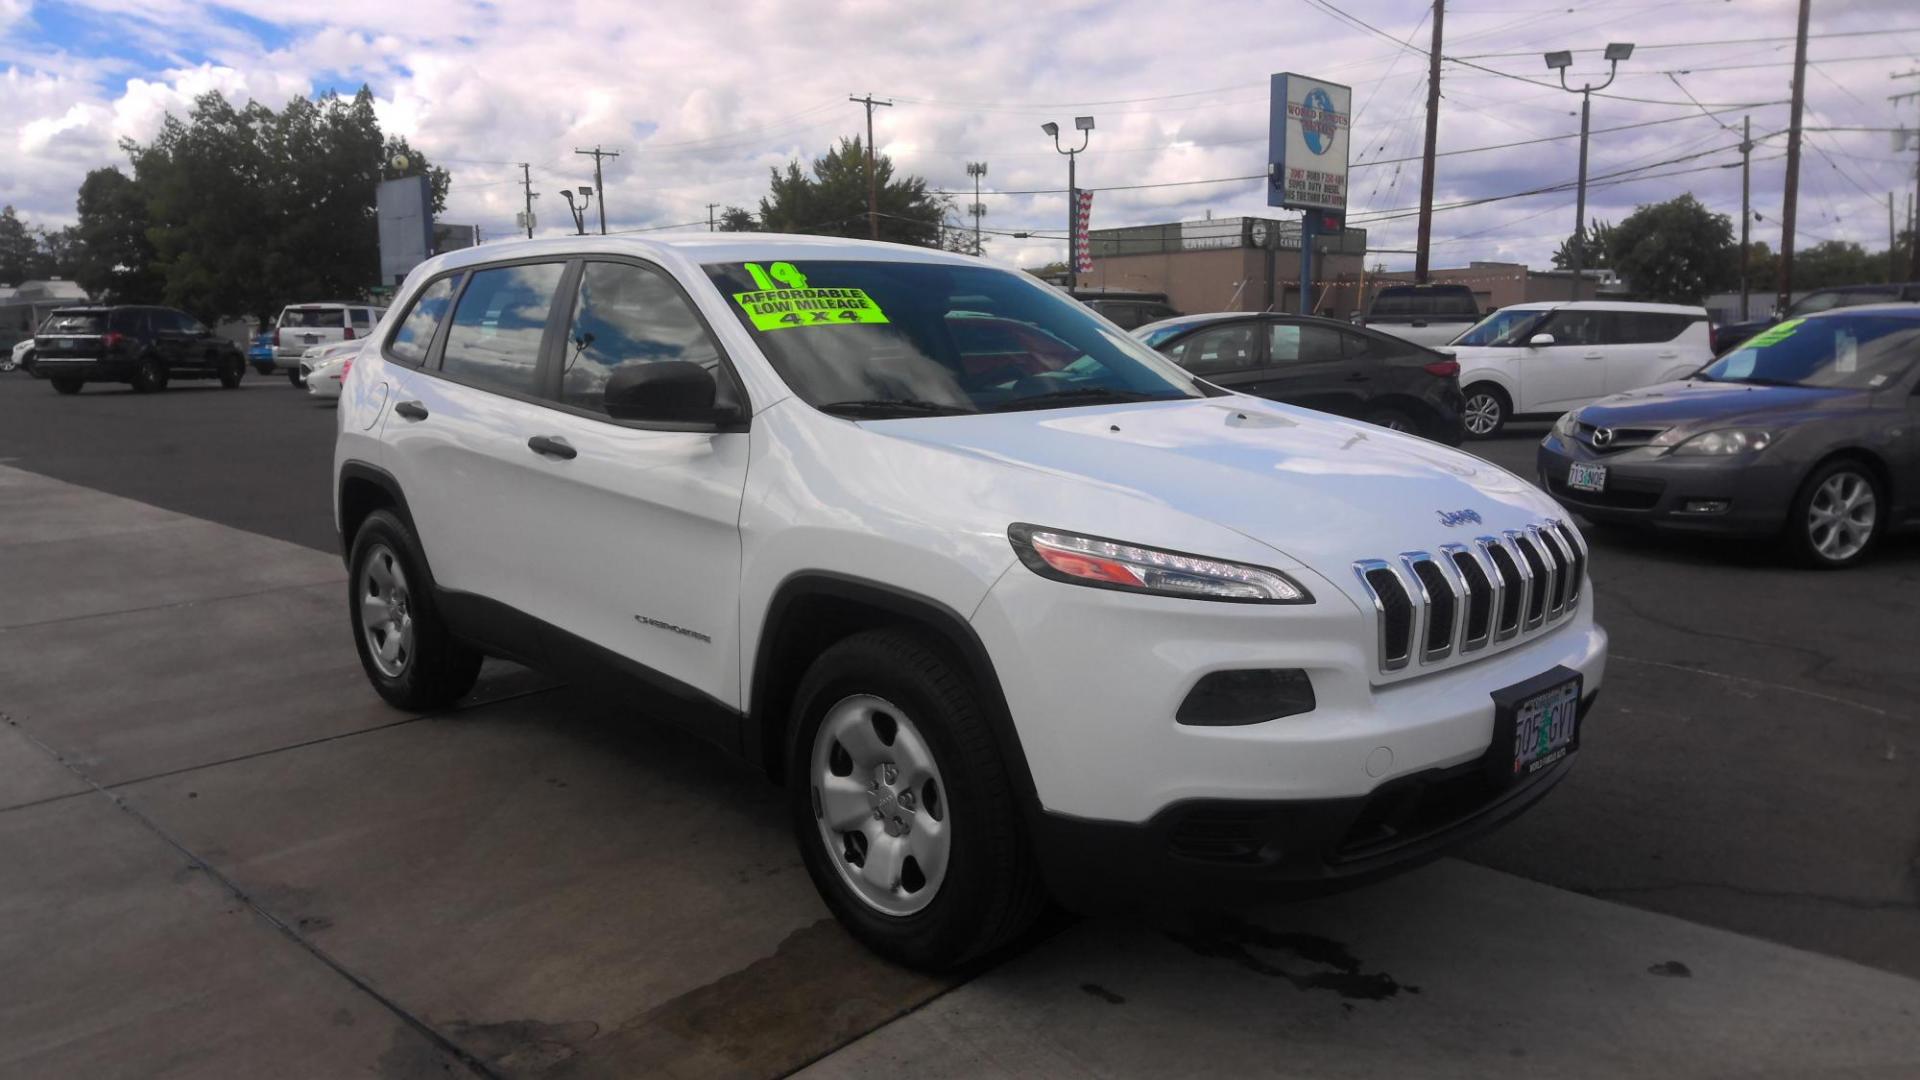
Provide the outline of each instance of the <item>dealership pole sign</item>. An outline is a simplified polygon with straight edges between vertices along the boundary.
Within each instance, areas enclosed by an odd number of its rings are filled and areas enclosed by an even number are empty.
[[[1271,80],[1268,206],[1345,213],[1350,141],[1351,88],[1295,74],[1273,74]]]

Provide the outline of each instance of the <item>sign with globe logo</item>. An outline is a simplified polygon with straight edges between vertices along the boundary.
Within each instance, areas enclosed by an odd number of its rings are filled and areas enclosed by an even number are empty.
[[[1271,83],[1268,206],[1344,212],[1349,161],[1351,93],[1350,87],[1294,74],[1274,74]]]

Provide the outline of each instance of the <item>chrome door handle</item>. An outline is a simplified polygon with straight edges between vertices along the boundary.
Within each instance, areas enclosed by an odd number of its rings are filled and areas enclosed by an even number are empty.
[[[1592,352],[1584,355],[1583,359],[1594,360],[1604,359],[1604,354],[1599,352]]]
[[[538,435],[528,439],[528,447],[535,453],[564,460],[571,460],[577,456],[577,451],[563,438],[550,436]]]

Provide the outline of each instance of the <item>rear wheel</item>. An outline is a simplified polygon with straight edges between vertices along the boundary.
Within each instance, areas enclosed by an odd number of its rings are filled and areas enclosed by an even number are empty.
[[[245,365],[237,356],[221,360],[218,365],[218,377],[220,385],[226,389],[239,388],[244,375]]]
[[[166,369],[157,356],[149,354],[139,359],[132,382],[133,389],[141,393],[157,393],[166,389],[168,381]]]
[[[1413,418],[1399,410],[1391,408],[1380,408],[1372,411],[1365,418],[1366,422],[1392,430],[1416,435],[1420,433],[1417,425]]]
[[[356,645],[364,669],[375,690],[393,706],[417,712],[445,708],[470,691],[476,680],[483,656],[455,639],[437,612],[415,536],[405,522],[389,510],[370,513],[355,535],[350,562],[348,607]]]
[[[1844,459],[1826,463],[1812,472],[1797,493],[1787,524],[1786,541],[1801,561],[1817,568],[1837,569],[1854,565],[1866,557],[1882,532],[1885,501],[1874,473],[1861,462]]]
[[[289,382],[296,387],[303,387],[305,383],[299,370],[297,368],[291,369],[287,372]]]
[[[1504,392],[1492,384],[1482,383],[1470,387],[1465,391],[1464,426],[1469,437],[1483,439],[1492,437],[1500,432],[1510,416],[1511,406]]]
[[[1007,943],[1030,925],[1043,907],[1045,894],[1022,827],[1012,786],[973,683],[944,650],[905,630],[863,631],[831,647],[810,668],[797,691],[789,762],[790,809],[795,836],[814,884],[840,921],[868,947],[897,962],[927,970],[945,970]]]
[[[76,395],[84,388],[84,380],[75,378],[52,378],[51,383],[56,392],[63,395]]]

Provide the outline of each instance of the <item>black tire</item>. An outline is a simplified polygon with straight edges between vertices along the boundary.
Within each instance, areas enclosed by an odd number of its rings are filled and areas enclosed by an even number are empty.
[[[218,380],[223,389],[237,389],[241,384],[245,370],[245,363],[239,357],[227,357],[218,362]]]
[[[289,382],[296,387],[304,387],[305,383],[300,374],[298,367],[287,371]]]
[[[148,354],[138,361],[132,381],[132,388],[139,393],[157,393],[165,390],[168,383],[168,374],[164,364],[156,355]]]
[[[275,370],[273,365],[269,363],[253,363],[252,366],[256,373],[262,376],[271,376]]]
[[[416,713],[447,708],[473,689],[483,658],[480,652],[455,640],[435,607],[429,577],[417,540],[408,524],[390,510],[378,510],[369,515],[356,531],[351,551],[347,597],[353,638],[365,672],[377,693],[393,706]],[[391,555],[403,574],[406,610],[411,622],[412,646],[394,673],[383,671],[367,638],[361,590],[370,563],[384,552]]]
[[[1512,403],[1503,389],[1493,383],[1478,383],[1465,389],[1464,423],[1466,439],[1492,439],[1501,432],[1512,415]]]
[[[1783,539],[1791,556],[1803,565],[1819,569],[1843,569],[1857,565],[1870,555],[1884,532],[1888,506],[1885,490],[1874,470],[1859,459],[1847,457],[1825,461],[1810,473],[1795,495],[1783,533]],[[1871,514],[1864,539],[1857,544],[1823,545],[1824,537],[1841,538],[1841,532],[1818,529],[1815,524],[1816,504],[1831,505],[1834,487],[1865,492]],[[1858,536],[1858,510],[1848,516],[1849,527],[1844,530],[1844,535]]]
[[[1420,436],[1422,432],[1415,419],[1403,411],[1388,407],[1381,407],[1370,411],[1365,417],[1365,422],[1393,430]]]
[[[945,971],[1004,945],[1029,927],[1045,906],[1046,894],[1026,837],[1017,798],[975,685],[945,649],[905,629],[862,631],[830,647],[811,665],[795,694],[788,755],[789,808],[794,832],[811,879],[831,910],[849,931],[872,950],[903,965],[927,971]],[[930,750],[950,799],[942,796],[946,827],[952,830],[946,871],[933,898],[911,914],[888,914],[869,904],[843,880],[817,818],[812,743],[830,708],[856,695],[872,695],[898,707]],[[922,814],[933,809],[923,795]]]
[[[55,391],[62,395],[74,395],[80,393],[85,384],[84,380],[75,378],[54,378],[50,380]]]

